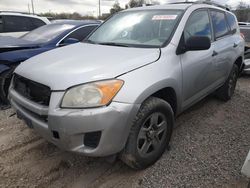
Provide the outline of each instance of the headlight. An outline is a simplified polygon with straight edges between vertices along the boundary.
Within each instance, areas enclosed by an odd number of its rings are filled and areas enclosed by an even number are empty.
[[[85,84],[73,87],[67,91],[66,92],[62,101],[61,107],[64,108],[80,108],[97,107],[104,106],[110,103],[111,101],[115,96],[121,88],[124,82],[121,80],[105,80],[107,81],[102,81]]]

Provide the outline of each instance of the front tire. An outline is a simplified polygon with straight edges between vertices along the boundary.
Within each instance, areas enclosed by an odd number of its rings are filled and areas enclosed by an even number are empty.
[[[121,154],[121,160],[131,167],[135,169],[144,169],[153,164],[160,158],[169,144],[172,133],[174,122],[174,115],[173,111],[171,107],[168,103],[161,99],[153,97],[149,97],[142,105],[134,121],[125,147]]]
[[[227,80],[223,86],[217,90],[216,95],[218,98],[224,101],[227,101],[231,99],[234,93],[236,86],[239,73],[239,69],[237,65],[234,64],[230,74]]]
[[[8,97],[8,91],[11,81],[13,71],[12,70],[10,71],[4,72],[0,77],[0,103],[4,104],[2,105],[7,105],[9,104]]]

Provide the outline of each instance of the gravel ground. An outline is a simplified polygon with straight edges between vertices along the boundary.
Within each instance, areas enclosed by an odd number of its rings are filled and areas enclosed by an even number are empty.
[[[250,147],[250,77],[245,76],[239,80],[236,93],[233,99],[226,103],[220,101],[212,97],[208,97],[176,119],[176,127],[172,138],[170,152],[166,151],[160,160],[153,166],[143,171],[134,171],[125,166],[122,162],[118,161],[113,164],[107,163],[103,158],[89,158],[62,151],[57,148],[40,137],[34,132],[26,127],[22,121],[18,120],[15,116],[9,117],[13,112],[12,110],[0,111],[0,187],[113,187],[223,187],[227,187],[231,188],[235,187],[246,188],[248,180],[239,173]]]

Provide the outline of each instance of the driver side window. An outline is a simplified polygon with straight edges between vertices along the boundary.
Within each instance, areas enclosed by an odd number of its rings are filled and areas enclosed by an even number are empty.
[[[97,26],[98,25],[90,25],[92,26],[87,26],[80,28],[79,28],[66,37],[64,40],[71,38],[78,39],[76,40],[81,41],[85,39]]]
[[[209,18],[208,11],[206,10],[198,10],[191,15],[188,21],[184,30],[184,38],[186,42],[190,37],[197,36],[204,36],[209,37],[210,41],[212,39],[212,35],[211,26]]]

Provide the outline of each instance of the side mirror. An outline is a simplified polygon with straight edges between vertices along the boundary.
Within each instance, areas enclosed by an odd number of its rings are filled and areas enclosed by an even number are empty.
[[[185,43],[184,36],[183,34],[180,41],[180,42],[177,48],[176,53],[178,55],[183,54],[188,51],[192,51],[207,50],[211,47],[211,42],[209,38],[204,36],[196,36],[190,37]]]
[[[64,46],[77,43],[80,42],[78,39],[72,38],[68,38],[64,40],[60,43],[60,46]]]
[[[200,36],[193,36],[195,37],[190,37],[186,42],[185,47],[186,51],[195,51],[206,50],[210,49],[211,45],[211,42],[209,38],[208,37]]]

